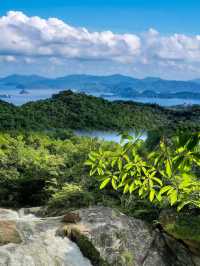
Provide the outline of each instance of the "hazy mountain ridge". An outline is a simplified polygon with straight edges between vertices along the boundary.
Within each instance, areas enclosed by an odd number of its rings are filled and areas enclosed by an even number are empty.
[[[36,75],[32,75],[28,76],[24,75],[14,75],[8,76],[4,78],[0,78],[0,90],[6,90],[22,87],[26,89],[43,89],[47,88],[64,90],[65,89],[70,89],[83,92],[94,94],[108,94],[116,96],[125,97],[151,97],[172,98],[176,97],[191,98],[200,98],[200,80],[183,81],[169,80],[164,80],[160,78],[153,77],[149,77],[142,79],[138,79],[131,77],[118,74],[107,76],[83,75],[70,75],[62,77],[56,78],[47,78]]]

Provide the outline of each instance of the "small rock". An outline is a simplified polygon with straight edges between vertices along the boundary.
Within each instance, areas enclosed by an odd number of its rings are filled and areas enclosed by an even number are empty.
[[[0,221],[0,245],[4,245],[9,243],[13,243],[18,244],[22,242],[21,238],[20,237],[18,230],[17,232],[16,223],[13,221]]]
[[[77,223],[81,221],[81,218],[78,213],[68,212],[70,213],[65,214],[62,221],[66,223]]]

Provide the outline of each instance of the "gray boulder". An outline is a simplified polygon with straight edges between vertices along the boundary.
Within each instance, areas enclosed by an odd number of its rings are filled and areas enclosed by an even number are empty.
[[[154,229],[144,221],[129,217],[117,211],[110,208],[99,206],[80,210],[76,212],[80,216],[80,221],[75,224],[71,224],[67,223],[57,230],[59,235],[66,235],[78,245],[84,255],[90,259],[94,266],[101,266],[105,265],[118,266],[188,266],[200,266],[198,258],[193,258],[190,252],[185,245],[157,229]]]

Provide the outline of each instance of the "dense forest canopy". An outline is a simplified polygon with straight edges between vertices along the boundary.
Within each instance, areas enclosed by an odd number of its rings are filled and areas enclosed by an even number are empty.
[[[0,130],[43,130],[59,128],[62,129],[107,129],[122,130],[135,128],[140,129],[150,130],[174,131],[178,129],[183,130],[196,131],[200,129],[200,106],[194,106],[182,108],[174,108],[167,109],[154,104],[145,104],[133,102],[126,102],[120,101],[110,102],[106,100],[92,96],[89,96],[82,93],[74,93],[71,91],[64,91],[52,96],[52,98],[28,103],[19,107],[13,105],[2,101],[0,101]]]

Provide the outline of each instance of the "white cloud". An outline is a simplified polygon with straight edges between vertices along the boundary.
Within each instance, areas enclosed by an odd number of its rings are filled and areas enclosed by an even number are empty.
[[[159,73],[166,70],[168,66],[170,71],[182,71],[195,72],[198,64],[200,64],[200,35],[193,36],[189,36],[182,34],[176,34],[165,36],[160,34],[157,30],[153,29],[141,34],[118,34],[111,31],[92,32],[84,28],[79,28],[71,26],[56,18],[43,19],[39,17],[30,17],[21,12],[11,11],[4,16],[0,17],[0,62],[9,63],[19,62],[28,65],[43,65],[49,62],[56,65],[64,68],[65,64],[74,60],[78,66],[84,62],[90,62],[97,69],[97,62],[102,65],[102,69],[106,67],[105,61],[110,61],[110,64],[116,64],[116,70],[121,65],[130,70],[130,66],[138,72],[142,73],[150,69],[159,69]],[[109,68],[114,69],[114,65]],[[149,73],[143,73],[145,76]]]
[[[8,55],[6,56],[0,56],[0,61],[3,62],[11,63],[16,62],[16,58],[14,56]]]
[[[77,58],[90,60],[98,59],[126,61],[128,59],[138,54],[140,50],[140,39],[138,36],[131,34],[115,34],[110,31],[98,32],[90,32],[84,28],[78,28],[72,27],[62,21],[55,18],[50,18],[46,20],[39,17],[29,17],[21,12],[9,11],[7,15],[0,18],[0,34],[1,38],[0,47],[0,54],[35,57],[40,56],[47,56],[67,58]]]
[[[147,33],[142,36],[142,42],[143,52],[145,57],[158,60],[169,61],[169,60],[179,62],[177,61],[200,62],[200,35],[193,36],[189,36],[182,34],[175,34],[168,36],[161,36],[155,29],[150,29]]]

